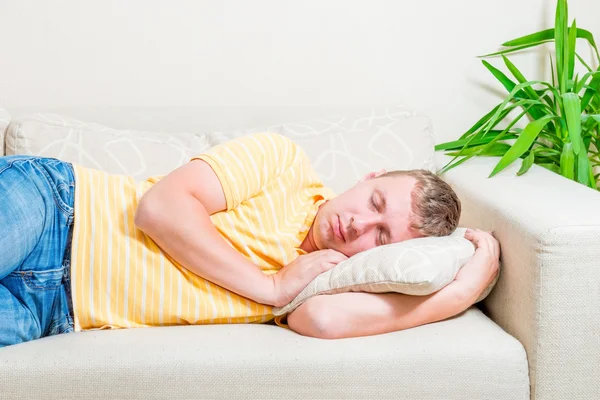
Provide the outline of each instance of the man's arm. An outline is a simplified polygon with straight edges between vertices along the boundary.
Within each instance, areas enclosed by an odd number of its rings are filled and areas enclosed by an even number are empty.
[[[494,278],[498,269],[499,245],[492,235],[479,231],[469,231],[465,236],[477,246],[475,254],[467,264],[461,268],[454,281],[436,293],[425,296],[412,296],[396,293],[375,294],[369,293],[346,293],[318,296],[311,298],[288,316],[288,323],[291,329],[303,335],[329,339],[374,335],[406,329],[443,320],[458,314],[470,307]]]
[[[203,159],[196,159],[185,164],[161,179],[142,196],[137,208],[134,222],[136,226],[156,242],[167,254],[193,273],[230,291],[262,304],[282,306],[288,303],[310,282],[319,274],[331,268],[347,257],[333,250],[318,251],[306,256],[298,257],[275,274],[265,275],[261,269],[239,253],[223,239],[213,224],[210,215],[226,210],[228,205],[233,208],[267,184],[271,176],[294,159],[291,141],[278,136],[263,135],[269,142],[280,142],[279,146],[259,146],[251,147],[253,143],[259,143],[255,137],[250,136],[237,140],[233,145],[249,147],[256,160],[244,160],[248,163],[265,164],[269,161],[269,168],[261,168],[261,173],[251,179],[247,177],[242,181],[239,177],[244,175],[243,171],[232,173],[240,160],[230,160],[226,158],[228,148],[216,148],[217,158],[225,161],[214,166],[221,170],[221,179],[210,164]],[[288,159],[281,158],[278,164],[273,153],[258,153],[262,149],[275,150],[289,146]],[[234,180],[238,185],[231,185]]]
[[[201,160],[193,160],[175,170],[162,179],[146,192],[140,201],[135,216],[135,225],[147,234],[168,254],[192,272],[227,289],[260,303],[272,305],[274,292],[273,281],[256,266],[241,255],[225,242],[212,223],[210,215],[225,210],[226,206],[224,191],[216,174],[208,164]]]
[[[388,293],[380,294],[356,292],[317,296],[310,299],[289,315],[288,322],[291,329],[302,335],[328,339],[345,338],[381,334],[410,328],[442,320],[458,314],[466,309],[471,305],[461,294],[460,288],[455,288],[452,284],[440,291],[428,296],[412,296],[396,293]]]

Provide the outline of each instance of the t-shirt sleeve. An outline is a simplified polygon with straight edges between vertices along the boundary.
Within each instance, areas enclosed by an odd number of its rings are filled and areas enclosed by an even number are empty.
[[[243,202],[253,197],[264,189],[269,183],[292,165],[296,158],[300,149],[291,139],[275,133],[256,133],[231,140],[213,147],[192,159],[200,159],[208,163],[214,171],[221,183],[225,196],[228,212]]]

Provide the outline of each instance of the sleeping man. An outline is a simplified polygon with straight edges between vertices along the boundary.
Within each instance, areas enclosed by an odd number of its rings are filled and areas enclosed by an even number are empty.
[[[89,329],[130,328],[190,324],[251,323],[275,322],[303,335],[324,338],[340,338],[378,334],[405,329],[449,318],[470,307],[493,279],[498,268],[499,244],[491,234],[474,229],[464,236],[475,244],[476,253],[448,286],[428,296],[411,296],[395,293],[345,293],[312,297],[288,315],[275,319],[271,310],[292,301],[316,276],[357,253],[379,246],[419,237],[449,235],[458,225],[461,204],[452,189],[437,176],[425,170],[372,172],[339,196],[323,185],[303,150],[291,140],[276,134],[262,133],[246,136],[215,146],[167,175],[136,183],[132,177],[110,174],[54,159],[26,156],[0,156],[0,347],[46,336]]]

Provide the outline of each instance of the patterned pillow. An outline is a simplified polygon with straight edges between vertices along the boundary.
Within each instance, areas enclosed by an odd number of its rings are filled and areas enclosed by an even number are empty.
[[[367,173],[384,168],[388,170],[425,168],[432,171],[436,168],[433,161],[435,140],[429,118],[402,106],[377,107],[328,108],[287,123],[269,123],[249,129],[219,131],[175,132],[159,132],[130,129],[116,129],[96,123],[84,122],[70,117],[46,113],[21,116],[12,121],[7,130],[6,154],[32,154],[56,158],[112,173],[129,175],[138,180],[144,180],[149,176],[166,174],[211,147],[231,139],[257,132],[275,132],[291,138],[306,151],[315,169],[325,184],[338,194],[352,186]],[[0,129],[4,117],[0,107]]]
[[[475,248],[471,242],[463,237],[466,229],[460,228],[449,236],[420,238],[378,247],[359,253],[340,263],[332,269],[317,276],[294,300],[284,307],[273,309],[274,315],[278,316],[290,313],[310,298],[317,295],[347,292],[366,292],[375,293],[394,292],[412,295],[425,295],[434,293],[453,281],[460,268],[473,256]],[[498,274],[493,281],[476,301],[482,301],[492,290],[498,279]]]
[[[5,151],[4,147],[5,147],[4,139],[5,135],[5,131],[11,120],[10,116],[7,111],[0,107],[0,156],[4,156],[5,155]]]

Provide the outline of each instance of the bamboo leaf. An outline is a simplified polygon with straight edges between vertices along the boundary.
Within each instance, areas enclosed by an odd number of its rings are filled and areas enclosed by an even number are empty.
[[[490,146],[494,143],[504,138],[504,137],[513,127],[528,111],[529,106],[510,122],[507,127],[504,128],[504,130],[494,137],[486,146]],[[441,174],[448,170],[456,166],[459,163],[454,163],[455,160],[460,157],[462,151],[466,149],[471,141],[476,140],[478,133],[468,138],[468,142],[458,154],[441,169]],[[497,122],[490,120],[491,124],[489,122],[488,126],[483,128],[479,137],[483,137],[488,134],[490,130],[489,126],[496,124]],[[499,108],[491,119],[497,118],[499,112],[501,114],[507,110],[501,111],[500,112],[501,108]],[[525,101],[520,99],[520,101],[512,105],[513,108],[519,106],[519,103]],[[499,106],[504,107],[508,101],[506,98],[505,101]],[[468,158],[472,157],[474,155],[470,155],[466,157]],[[515,132],[520,129],[515,128]]]
[[[480,131],[469,136],[469,142],[479,137],[486,135],[491,129],[493,127],[501,121],[500,116],[504,117],[508,112],[505,108],[509,102],[513,100],[516,93],[520,91],[525,87],[534,85],[535,84],[540,84],[548,87],[548,89],[556,92],[555,88],[547,83],[542,81],[528,81],[530,82],[521,83],[515,86],[515,87],[503,101],[500,105],[495,108],[495,111],[491,118],[482,126]],[[528,112],[531,106],[528,106],[525,111],[515,118],[513,120],[505,129],[502,134],[496,137],[494,141],[498,140],[511,129],[514,124],[520,120],[520,118]],[[458,155],[457,155],[442,168],[442,173],[456,166],[455,160],[460,156],[460,151]],[[516,107],[521,103],[540,103],[533,100],[524,100],[522,99],[511,105],[512,107]],[[561,100],[559,95],[556,100],[558,104]],[[555,114],[551,116],[551,118],[556,118]],[[543,118],[550,117],[550,116],[544,116]],[[560,118],[558,122],[562,121]]]
[[[466,155],[489,156],[501,156],[505,154],[511,147],[511,146],[505,143],[494,143],[490,146],[487,146],[487,142],[486,144],[469,148],[470,149],[463,149],[461,156],[462,155],[468,156]],[[454,156],[459,154],[459,152],[448,152],[447,155]]]
[[[595,77],[600,75],[600,71],[595,71],[593,72],[589,72],[585,73],[579,82],[576,86],[577,86],[574,90],[575,93],[579,93],[583,88],[590,89],[594,92],[594,88],[591,85]],[[587,80],[591,77],[592,79],[589,84],[587,84]]]
[[[575,158],[572,145],[569,141],[568,143],[565,143],[561,156],[560,165],[560,174],[565,177],[569,179],[573,180],[574,176],[574,158]]]
[[[571,27],[568,32],[568,44],[567,44],[565,57],[567,58],[568,67],[568,79],[572,78],[574,71],[575,59],[576,37],[576,21],[575,18]]]
[[[560,174],[560,168],[557,164],[551,163],[538,163],[536,164],[551,171],[555,173]]]
[[[516,85],[513,81],[508,78],[503,72],[493,66],[489,62],[482,60],[483,65],[487,68],[506,89],[509,93],[513,90]],[[521,97],[525,97],[523,91],[519,91],[515,94]]]
[[[576,56],[583,66],[590,72],[592,71],[592,69],[583,59],[578,53],[575,53]]]
[[[511,47],[529,45],[538,45],[555,39],[555,28],[549,28],[551,29],[544,30],[508,41],[502,44],[502,46]],[[600,61],[600,56],[593,35],[590,31],[579,28],[577,30],[577,38],[581,38],[587,40],[594,50],[599,61]]]
[[[599,67],[593,77],[589,84],[589,88],[587,88],[582,99],[581,108],[585,110],[595,94],[600,92],[600,67]]]
[[[472,133],[476,131],[482,126],[489,121],[489,120],[496,111],[500,106],[500,104],[498,104],[498,105],[480,119],[466,132],[459,138],[462,139],[468,136]]]
[[[452,162],[452,161],[446,165],[437,172],[438,176],[460,165],[468,160],[473,157],[475,156],[473,155],[468,155],[470,156],[466,156],[459,160],[453,163]]]
[[[523,83],[527,81],[527,80],[513,63],[506,57],[502,56],[504,62],[508,69],[519,83]],[[528,95],[529,98],[534,99],[539,99],[539,95],[535,92],[531,86],[529,86],[524,88],[524,92]]]
[[[479,56],[477,57],[480,58],[491,57],[493,56],[507,54],[511,53],[525,49],[537,46],[542,44],[551,42],[553,40],[543,40],[545,41],[536,42],[505,49],[495,52]]]
[[[505,168],[526,152],[536,139],[541,130],[543,129],[546,124],[556,117],[552,116],[546,116],[537,120],[531,121],[525,128],[517,140],[506,154],[500,160],[490,175],[490,177],[494,176]]]
[[[465,146],[466,145],[475,146],[488,143],[502,131],[498,130],[491,130],[484,136],[480,138],[476,139],[469,143],[467,139],[461,139],[454,141],[442,143],[435,146],[435,151],[456,150]],[[515,135],[509,135],[503,138],[506,139],[515,139],[519,136]]]
[[[488,62],[484,60],[481,61],[487,69],[492,73],[505,88],[509,93],[513,90],[517,84],[507,77],[504,73],[493,66]],[[524,89],[518,90],[513,96],[516,98],[521,99],[526,98],[539,99],[539,97],[531,87],[530,85],[524,87]],[[538,119],[542,117],[545,113],[538,108],[540,107],[532,107],[530,110],[530,114],[533,119]],[[514,65],[508,61],[515,71],[519,77],[525,79],[522,75]],[[533,96],[532,98],[529,93],[524,91],[528,89],[531,90]],[[525,82],[519,82],[522,83],[527,83]]]
[[[556,83],[554,68],[553,62],[551,54],[549,54],[550,60],[550,64],[551,74],[552,82],[551,80],[552,85],[556,85],[557,81]]]
[[[565,0],[558,0],[557,2],[555,18],[555,27],[554,34],[557,63],[557,74],[560,90],[563,94],[566,90],[566,82],[567,80],[565,68],[565,48],[567,40],[565,39],[567,27],[567,13]]]
[[[573,150],[576,155],[580,153],[581,147],[581,102],[579,96],[576,94],[571,92],[563,94],[563,101],[568,131],[571,142],[573,146]]]
[[[531,151],[527,157],[523,160],[521,167],[517,173],[517,176],[521,176],[529,170],[533,164],[535,159],[535,152]]]
[[[577,157],[577,181],[582,184],[592,187],[591,185],[592,183],[590,174],[591,168],[590,162],[587,156],[587,151],[581,151]],[[583,145],[583,143],[580,144]]]

